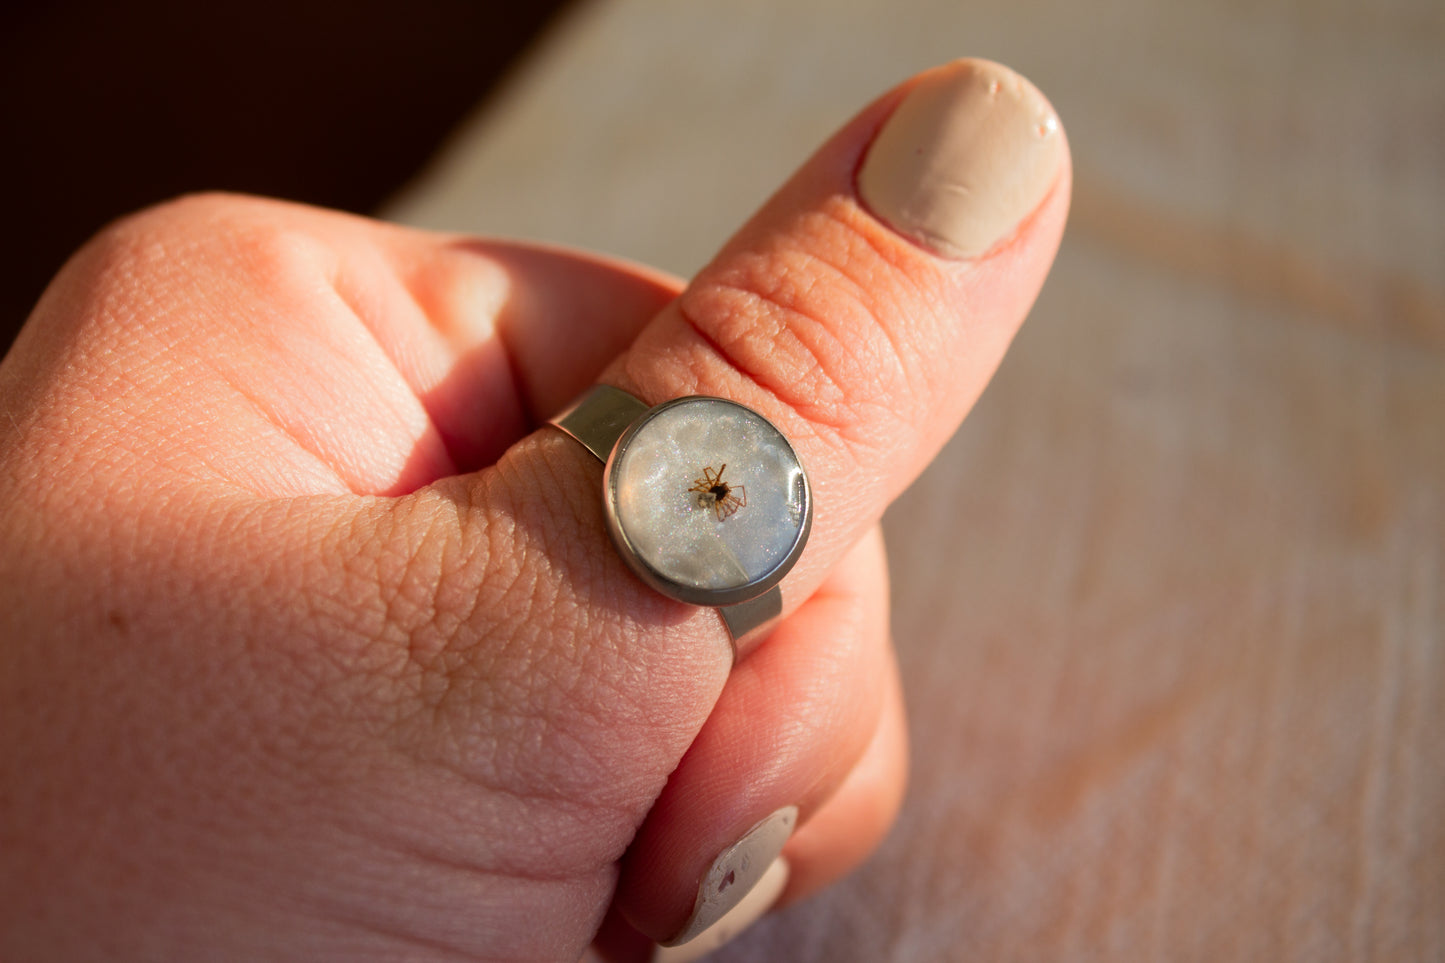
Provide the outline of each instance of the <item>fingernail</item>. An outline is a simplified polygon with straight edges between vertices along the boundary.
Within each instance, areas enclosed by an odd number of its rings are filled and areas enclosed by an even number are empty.
[[[797,824],[798,810],[796,806],[787,806],[776,811],[755,825],[738,841],[725,849],[715,858],[700,884],[690,919],[676,936],[661,945],[665,947],[677,947],[694,940],[714,926],[730,931],[724,942],[750,924],[776,901],[787,878],[787,864],[779,855]],[[746,903],[749,915],[743,911]]]
[[[652,957],[652,963],[690,963],[720,948],[745,930],[770,909],[781,894],[787,883],[790,868],[786,858],[779,856],[773,860],[751,890],[735,905],[708,928],[686,943],[656,947]]]
[[[890,227],[924,247],[948,258],[971,258],[985,253],[1013,233],[1019,223],[1039,205],[1057,177],[1065,147],[1057,117],[1041,93],[1026,79],[997,63],[966,59],[931,73],[911,90],[879,132],[859,172],[857,182],[859,194],[870,210]]]

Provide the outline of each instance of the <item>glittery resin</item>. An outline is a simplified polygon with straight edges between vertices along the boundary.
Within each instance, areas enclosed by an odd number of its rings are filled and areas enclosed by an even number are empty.
[[[782,574],[778,569],[792,563],[809,523],[809,495],[802,468],[790,444],[770,423],[746,407],[718,398],[689,398],[652,410],[623,440],[608,470],[608,487],[612,500],[614,535],[625,540],[648,571],[639,572],[646,577],[700,593],[761,593]],[[718,471],[736,503],[719,513],[715,494],[697,490],[699,480],[715,478]]]

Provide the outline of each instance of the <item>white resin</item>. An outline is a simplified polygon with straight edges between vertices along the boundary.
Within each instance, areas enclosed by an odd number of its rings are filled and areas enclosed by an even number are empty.
[[[653,413],[618,455],[611,469],[617,523],[634,550],[660,576],[677,584],[713,591],[735,589],[764,579],[787,559],[808,519],[801,465],[782,434],[760,416],[736,404],[712,399],[692,399]],[[723,471],[723,482],[743,489],[747,504],[721,520],[710,499],[689,490],[708,468]]]

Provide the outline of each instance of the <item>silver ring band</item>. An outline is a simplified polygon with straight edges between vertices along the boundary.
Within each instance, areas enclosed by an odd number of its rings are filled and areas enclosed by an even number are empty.
[[[811,526],[811,493],[801,463],[782,434],[757,412],[725,399],[694,396],[651,407],[627,392],[599,384],[550,422],[580,443],[604,465],[604,503],[613,540],[624,559],[643,580],[672,598],[717,608],[730,635],[736,660],[752,649],[783,610],[777,583],[798,558]]]

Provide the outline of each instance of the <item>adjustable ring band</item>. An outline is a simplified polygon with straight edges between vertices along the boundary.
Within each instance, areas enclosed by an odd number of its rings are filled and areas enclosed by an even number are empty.
[[[646,404],[629,393],[607,385],[598,385],[591,389],[571,407],[550,422],[578,441],[605,465],[622,434],[649,410]]]
[[[663,594],[689,603],[718,607],[740,659],[762,635],[765,625],[782,613],[781,594],[777,584],[798,559],[811,528],[812,500],[806,473],[787,439],[764,416],[736,402],[705,396],[689,396],[651,407],[623,390],[600,384],[551,422],[584,446],[604,464],[603,499],[610,534],[620,554],[637,575]]]

